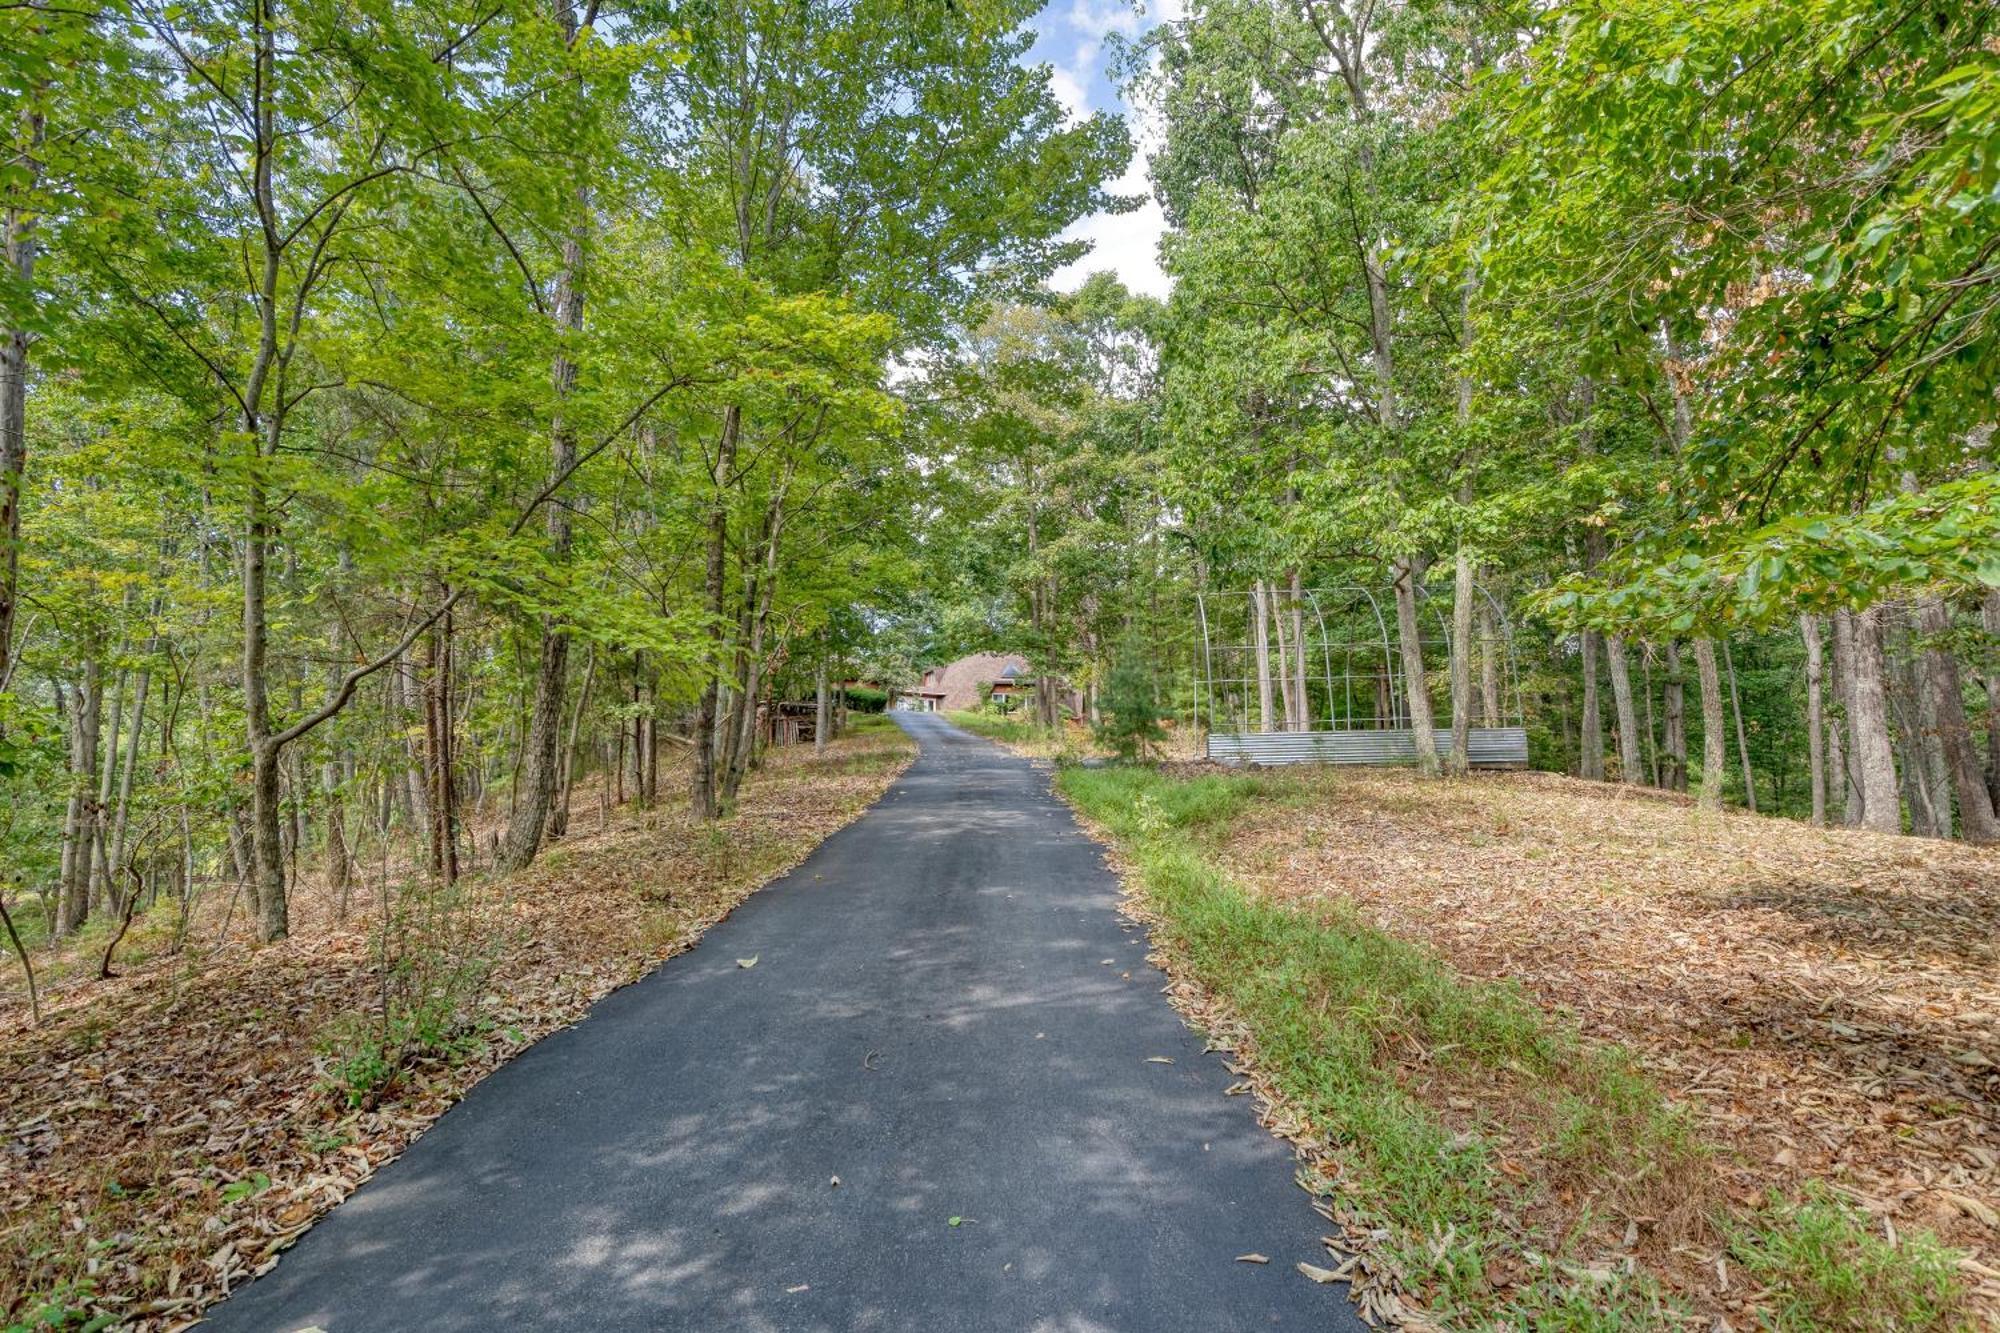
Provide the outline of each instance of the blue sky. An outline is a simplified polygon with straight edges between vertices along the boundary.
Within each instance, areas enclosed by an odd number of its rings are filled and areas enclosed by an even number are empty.
[[[1052,66],[1054,93],[1073,116],[1101,110],[1125,113],[1139,150],[1127,171],[1113,186],[1119,194],[1147,194],[1147,204],[1136,212],[1118,216],[1098,214],[1081,220],[1066,234],[1093,242],[1092,254],[1054,275],[1053,286],[1072,290],[1092,271],[1111,268],[1133,289],[1164,297],[1169,282],[1158,266],[1156,246],[1165,224],[1158,204],[1151,199],[1146,177],[1147,131],[1126,106],[1116,86],[1107,78],[1107,38],[1135,38],[1180,7],[1176,0],[1051,0],[1035,21],[1039,36],[1027,59]]]

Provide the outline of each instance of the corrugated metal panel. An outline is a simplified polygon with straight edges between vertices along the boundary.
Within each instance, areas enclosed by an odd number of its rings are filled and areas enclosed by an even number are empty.
[[[1407,729],[1379,729],[1259,733],[1211,733],[1207,740],[1207,757],[1220,763],[1271,765],[1302,763],[1381,765],[1415,763],[1414,733]],[[1473,766],[1525,766],[1529,757],[1524,727],[1470,728],[1467,751]],[[1440,757],[1449,755],[1453,739],[1447,728],[1435,733]]]

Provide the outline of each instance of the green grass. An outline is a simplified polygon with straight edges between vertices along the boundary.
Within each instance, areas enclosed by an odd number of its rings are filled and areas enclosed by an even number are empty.
[[[975,734],[1010,744],[1019,744],[1051,740],[1051,732],[1026,719],[985,711],[952,711],[946,715],[952,723]]]
[[[1374,928],[1340,904],[1291,907],[1248,892],[1219,867],[1213,852],[1236,818],[1255,805],[1313,799],[1312,789],[1295,777],[1232,775],[1174,779],[1147,768],[1068,768],[1057,779],[1063,794],[1121,841],[1156,919],[1156,938],[1181,967],[1249,1027],[1259,1065],[1337,1151],[1346,1198],[1389,1235],[1388,1248],[1404,1278],[1436,1315],[1455,1326],[1587,1331],[1671,1327],[1683,1316],[1647,1276],[1585,1272],[1573,1250],[1588,1211],[1547,1207],[1560,1196],[1591,1200],[1600,1213],[1660,1213],[1694,1199],[1701,1226],[1707,1155],[1688,1122],[1622,1050],[1584,1043],[1573,1024],[1543,1009],[1511,985],[1461,977],[1428,950]],[[1956,1286],[1931,1245],[1905,1243],[1903,1260],[1924,1277],[1911,1294],[1873,1304],[1875,1252],[1845,1232],[1833,1243],[1806,1244],[1802,1237],[1831,1223],[1810,1208],[1761,1233],[1762,1281],[1793,1296],[1805,1316],[1786,1327],[1953,1329],[1925,1312],[1947,1308]],[[1876,1322],[1813,1323],[1838,1305],[1836,1290],[1877,1315]],[[1500,1154],[1525,1151],[1530,1167],[1525,1180],[1501,1170]],[[1471,1113],[1440,1105],[1453,1089],[1470,1091]],[[1524,1218],[1552,1228],[1545,1234],[1519,1230]],[[1509,1276],[1504,1290],[1489,1279],[1500,1270]]]
[[[1958,1330],[1972,1327],[1965,1315],[1955,1255],[1921,1233],[1892,1243],[1866,1215],[1822,1187],[1795,1203],[1775,1199],[1749,1225],[1732,1229],[1731,1250],[1749,1273],[1772,1291],[1771,1327],[1781,1333],[1891,1333],[1902,1330]]]

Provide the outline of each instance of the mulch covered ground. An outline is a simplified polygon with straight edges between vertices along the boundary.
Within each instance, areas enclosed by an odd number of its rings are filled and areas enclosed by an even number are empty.
[[[60,1311],[116,1315],[121,1328],[181,1328],[231,1288],[276,1262],[277,1252],[416,1137],[492,1068],[690,945],[756,887],[793,863],[881,794],[913,751],[900,733],[844,739],[824,761],[805,748],[778,751],[746,788],[738,814],[711,830],[682,814],[676,783],[674,808],[616,813],[603,830],[581,800],[574,833],[527,872],[500,883],[473,882],[457,910],[428,912],[391,934],[396,954],[423,948],[433,970],[460,956],[492,959],[458,1055],[417,1058],[354,1106],[330,1036],[381,1011],[380,904],[362,888],[344,925],[304,888],[291,940],[256,950],[236,933],[218,950],[131,966],[117,981],[65,983],[44,1026],[31,1029],[17,975],[0,1001],[0,1326]]]
[[[1310,776],[1307,800],[1256,806],[1231,835],[1223,855],[1245,882],[1280,898],[1346,898],[1377,926],[1432,947],[1465,974],[1514,980],[1542,1003],[1573,1013],[1586,1035],[1626,1045],[1672,1097],[1694,1108],[1721,1156],[1722,1189],[1743,1207],[1817,1179],[1829,1181],[1879,1220],[1886,1233],[1926,1227],[1956,1249],[1987,1317],[2000,1316],[2000,852],[1738,814],[1703,814],[1678,797],[1538,774],[1479,775],[1462,782],[1426,783],[1405,772],[1347,770]],[[1674,1268],[1700,1274],[1702,1307],[1741,1308],[1745,1280],[1722,1258],[1720,1246]]]

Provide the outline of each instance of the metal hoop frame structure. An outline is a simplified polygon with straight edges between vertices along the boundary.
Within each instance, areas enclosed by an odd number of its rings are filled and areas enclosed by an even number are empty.
[[[1226,763],[1258,765],[1305,762],[1360,764],[1411,763],[1416,759],[1405,674],[1381,599],[1368,587],[1345,585],[1293,592],[1269,585],[1259,590],[1195,593],[1199,646],[1194,721],[1206,724],[1208,757]],[[1528,758],[1521,692],[1514,660],[1512,627],[1498,601],[1481,586],[1488,628],[1472,645],[1474,716],[1467,747],[1470,764],[1482,767],[1525,767]],[[1419,613],[1421,640],[1439,753],[1446,755],[1452,743],[1448,679],[1453,630],[1443,603],[1420,592]],[[1260,654],[1270,669],[1259,673]]]

